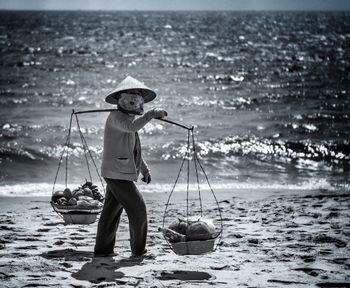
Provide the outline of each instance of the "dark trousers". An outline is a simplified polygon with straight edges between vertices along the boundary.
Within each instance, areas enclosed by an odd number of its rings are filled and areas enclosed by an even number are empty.
[[[95,246],[94,250],[95,254],[108,254],[113,253],[116,239],[116,234],[123,209],[125,209],[129,220],[130,242],[131,250],[133,255],[142,255],[145,250],[147,231],[147,216],[146,207],[142,196],[135,185],[133,181],[120,180],[105,178],[107,185],[104,206],[99,219]]]

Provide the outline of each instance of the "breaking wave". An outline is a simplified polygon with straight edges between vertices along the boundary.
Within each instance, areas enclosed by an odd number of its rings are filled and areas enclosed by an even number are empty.
[[[335,191],[341,188],[348,191],[350,190],[350,185],[346,184],[337,186],[332,185],[324,179],[310,179],[310,180],[296,184],[266,183],[236,183],[232,182],[226,183],[215,183],[211,185],[214,191],[219,190],[223,190],[232,191],[231,194],[233,198],[238,190],[254,190],[258,192],[264,190],[279,193],[284,191],[313,190],[322,190]],[[36,196],[45,197],[49,197],[52,195],[53,183],[25,183],[8,185],[0,185],[0,197],[16,196],[29,197]],[[140,192],[149,193],[169,193],[171,190],[174,184],[167,183],[169,184],[151,184],[147,185],[143,184],[139,185]],[[187,188],[187,184],[179,183],[176,187],[175,193],[185,192]],[[60,184],[55,184],[55,191],[64,189],[66,185]],[[205,185],[200,187],[203,193],[209,193],[209,188]],[[77,187],[82,183],[68,183],[68,187]],[[194,185],[190,185],[190,191],[197,191],[197,186],[193,184]],[[101,192],[103,190],[101,184],[97,183]]]

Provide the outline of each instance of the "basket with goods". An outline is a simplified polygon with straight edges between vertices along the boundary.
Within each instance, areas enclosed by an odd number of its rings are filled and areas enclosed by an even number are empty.
[[[163,232],[164,237],[168,240],[171,245],[174,252],[179,255],[186,255],[190,254],[195,255],[201,254],[213,251],[216,238],[218,237],[221,232],[217,232],[215,227],[213,223],[210,219],[198,218],[199,219],[192,218],[187,221],[179,218],[170,224],[168,228],[163,228],[159,229]]]
[[[215,251],[222,237],[223,228],[221,210],[214,192],[211,186],[207,175],[200,161],[195,148],[195,142],[193,132],[193,127],[189,128],[185,126],[180,126],[188,130],[187,151],[182,161],[182,163],[174,185],[169,195],[165,208],[163,219],[163,226],[159,229],[162,233],[165,239],[169,244],[170,248],[178,255],[198,255]],[[171,198],[180,176],[185,162],[187,162],[187,170],[186,217],[177,218],[170,214],[168,208],[171,203]],[[199,169],[200,169],[205,178],[216,205],[216,208],[210,210],[217,211],[217,218],[220,224],[219,228],[215,227],[213,219],[204,218],[203,215],[202,198],[199,177]],[[200,210],[195,213],[200,215],[189,217],[189,199],[190,165],[191,159],[195,163],[193,164],[198,190],[198,201],[200,205]],[[170,225],[165,225],[166,219],[170,219]],[[190,144],[190,138],[192,138],[192,147]],[[215,247],[215,242],[217,243]]]
[[[100,212],[103,205],[103,195],[99,192],[98,187],[91,182],[87,180],[85,183],[73,190],[67,188],[62,191],[55,191],[51,198],[51,203],[55,211],[61,214],[66,224],[90,224],[95,222],[97,216]]]
[[[104,188],[102,180],[87,144],[84,136],[81,130],[77,114],[73,111],[71,115],[67,138],[60,159],[56,175],[55,177],[51,200],[50,202],[55,212],[61,216],[66,224],[91,224],[95,222],[98,215],[102,210],[104,198]],[[89,181],[85,179],[84,183],[74,189],[67,188],[68,169],[69,149],[70,140],[72,128],[72,123],[73,115],[75,115],[77,125],[85,156],[87,168],[89,176]],[[66,158],[65,181],[65,190],[55,190],[55,186],[64,155]],[[92,182],[92,177],[89,162],[89,157],[92,162],[100,179],[103,191],[103,195],[100,191],[99,187]]]

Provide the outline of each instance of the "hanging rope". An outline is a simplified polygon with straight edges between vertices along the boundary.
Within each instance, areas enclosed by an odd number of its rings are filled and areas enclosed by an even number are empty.
[[[189,213],[189,192],[190,174],[190,138],[190,130],[188,130],[187,137],[188,135],[187,144],[187,182],[186,199],[186,221],[188,225]]]
[[[102,178],[99,172],[96,164],[93,157],[88,145],[84,136],[82,132],[81,131],[79,122],[77,114],[74,112],[74,108],[72,114],[72,115],[75,114],[76,118],[77,125],[79,130],[83,144],[83,147],[85,144],[85,147],[88,152],[97,174],[101,183],[104,193],[105,195],[105,189]],[[88,167],[89,171],[90,177],[91,179],[90,169]],[[91,181],[92,183],[92,178]]]
[[[180,168],[174,184],[172,188],[166,203],[165,208],[164,215],[166,215],[167,210],[170,200],[171,197],[173,193],[178,181],[182,170],[186,159],[187,153],[186,151],[185,157],[182,160],[181,166]],[[164,228],[165,222],[165,217],[163,217],[163,223],[162,227]]]
[[[200,205],[200,210],[201,218],[203,215],[202,200],[201,195],[199,179],[197,163],[196,158],[196,152],[197,154],[195,147],[194,130],[192,130],[192,142],[193,154],[195,167],[195,171],[197,184],[198,193]]]
[[[67,146],[66,159],[66,165],[65,170],[66,168],[65,181],[65,187],[67,188],[68,171],[68,161],[69,151],[70,139],[71,133],[72,119],[73,115],[72,116],[71,114],[69,127],[67,140],[66,148]]]
[[[220,236],[216,246],[214,250],[216,250],[222,238],[223,228],[223,222],[221,210],[220,206],[215,194],[209,181],[209,179],[199,159],[197,155],[195,154],[194,156],[198,163],[205,177],[211,192],[215,200],[218,210],[220,218],[220,232],[218,236]]]
[[[66,148],[67,150],[69,145],[70,139],[70,133],[72,124],[72,120],[73,114],[71,114],[69,126],[68,132],[64,146],[62,152],[60,156],[58,167],[54,180],[53,188],[52,189],[52,193],[54,193],[55,185],[57,181],[58,174],[60,169],[64,154],[65,154]],[[67,173],[67,168],[66,170],[66,175]],[[67,184],[67,180],[66,178],[66,182]]]
[[[78,117],[75,113],[76,121],[80,137],[82,142],[84,153],[84,154],[86,161],[88,172],[90,179],[91,183],[92,182],[92,178],[90,170],[90,168],[87,155],[87,150],[89,150],[88,147],[87,148],[84,141],[84,137],[82,132],[80,126],[78,118]],[[73,115],[74,111],[74,109],[72,113]]]
[[[58,169],[57,169],[52,190],[52,195],[54,192],[56,183],[59,172],[61,165],[65,152],[66,148],[68,151],[69,147],[70,139],[70,134],[72,123],[73,114],[71,114],[69,125],[68,134],[59,160]],[[60,217],[63,219],[63,217],[57,210],[55,206],[51,203],[51,205],[53,208],[53,209],[58,215]],[[66,188],[67,186],[67,174],[68,172],[67,165],[66,166],[66,180],[65,178]],[[66,160],[66,164],[67,164],[67,159]]]

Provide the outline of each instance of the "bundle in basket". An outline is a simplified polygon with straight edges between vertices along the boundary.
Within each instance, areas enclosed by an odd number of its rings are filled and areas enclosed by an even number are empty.
[[[207,219],[200,218],[198,219],[193,219],[185,221],[186,220],[179,219],[172,222],[168,228],[160,228],[165,238],[170,244],[174,252],[179,255],[197,255],[206,253],[210,252],[214,249],[215,239],[219,236],[221,232],[216,232],[215,226],[211,220]]]
[[[181,126],[187,130],[187,150],[184,156],[174,184],[167,200],[163,217],[163,225],[160,229],[163,233],[164,237],[171,247],[174,253],[181,255],[195,255],[207,253],[215,251],[220,242],[223,230],[223,224],[220,206],[211,185],[210,184],[209,179],[197,154],[194,135],[194,127],[189,128],[184,126]],[[186,221],[179,219],[172,222],[168,228],[165,228],[165,220],[167,217],[168,207],[170,204],[170,200],[180,177],[185,162],[187,162],[187,174],[186,178],[187,182],[186,199]],[[216,231],[214,224],[211,220],[202,218],[203,213],[202,200],[200,185],[199,168],[200,168],[217,206],[217,211],[220,218],[220,230]],[[195,211],[196,215],[200,211],[200,218],[190,218],[189,210],[190,162],[194,162],[194,169],[198,190],[199,211]],[[192,145],[191,147],[190,140],[192,137]],[[215,247],[215,242],[217,243]]]
[[[101,212],[103,204],[104,199],[102,195],[98,190],[98,187],[91,182],[87,181],[77,188],[71,191],[68,187],[63,191],[55,191],[52,196],[51,200],[51,204],[54,210],[61,215],[64,220],[66,224],[91,224],[95,222],[97,218],[97,215]]]

